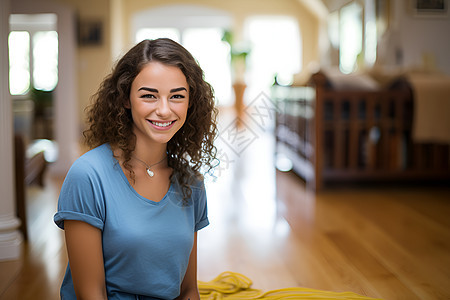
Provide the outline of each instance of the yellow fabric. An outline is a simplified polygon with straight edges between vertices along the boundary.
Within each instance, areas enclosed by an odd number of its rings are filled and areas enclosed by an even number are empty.
[[[277,299],[332,299],[359,300],[373,300],[376,299],[350,292],[336,292],[324,291],[300,287],[280,289],[266,292],[262,292],[261,290],[251,288],[252,282],[249,278],[241,274],[232,272],[225,272],[208,282],[198,281],[198,284],[201,300],[222,300],[220,299],[233,300],[262,299],[274,300]]]

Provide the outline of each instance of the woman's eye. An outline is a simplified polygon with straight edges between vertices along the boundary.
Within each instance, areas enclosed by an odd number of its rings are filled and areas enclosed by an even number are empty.
[[[140,96],[142,97],[140,98],[146,98],[153,99],[157,98],[152,94],[145,94]]]
[[[175,99],[183,99],[186,97],[183,95],[173,95],[172,98]]]

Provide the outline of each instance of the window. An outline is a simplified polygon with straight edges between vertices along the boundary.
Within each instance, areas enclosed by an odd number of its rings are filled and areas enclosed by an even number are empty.
[[[340,37],[339,30],[339,11],[334,11],[329,14],[328,19],[328,37],[330,41],[331,46],[334,48],[338,49],[339,47],[339,35]]]
[[[302,65],[302,55],[301,36],[297,21],[289,17],[253,17],[248,20],[245,25],[245,35],[251,46],[251,50],[247,64],[248,68],[247,75],[248,95],[247,100],[251,100],[261,92],[269,93],[269,89],[273,82],[276,74],[280,84],[288,84],[292,83],[293,75],[301,71]]]
[[[229,48],[222,40],[224,30],[217,27],[207,27],[203,28],[185,28],[182,30],[175,28],[142,28],[136,31],[136,43],[146,39],[153,39],[167,37],[182,44],[194,57],[202,68],[205,74],[205,80],[213,86],[216,99],[219,105],[228,105],[231,98],[231,73],[228,59],[229,53]]]
[[[50,91],[55,88],[58,80],[58,36],[56,31],[42,31],[34,33],[33,37],[33,78],[33,87],[39,90]]]
[[[28,32],[24,31],[14,31],[9,34],[8,42],[9,48],[9,62],[10,60],[9,77],[10,91],[11,95],[18,95],[25,94],[29,91],[30,85],[30,61],[29,56],[30,48],[30,36]]]
[[[329,14],[328,23],[328,34],[331,46],[335,50],[339,49],[339,67],[342,72],[347,74],[356,71],[360,66],[371,67],[375,63],[377,56],[377,41],[379,33],[380,20],[377,17],[377,11],[379,4],[374,0],[365,0],[363,7],[360,1],[352,1],[339,9]]]
[[[204,72],[205,80],[213,86],[216,100],[219,105],[231,105],[233,100],[231,96],[231,72],[229,62],[229,48],[227,44],[222,41],[224,30],[232,26],[232,17],[225,11],[210,8],[206,6],[186,4],[173,4],[160,6],[147,10],[140,11],[133,15],[130,26],[136,42],[139,42],[144,39],[153,39],[165,37],[173,39],[183,45],[194,57],[198,61]]]
[[[56,15],[52,14],[23,15],[19,14],[13,15],[10,18],[11,31],[8,38],[9,56],[9,75],[10,93],[14,96],[26,95],[33,88],[45,91],[51,91],[56,87],[58,80],[58,36],[56,30]]]
[[[366,0],[364,10],[364,20],[365,24],[364,33],[364,48],[365,62],[367,66],[371,66],[375,63],[377,54],[377,35],[378,37],[377,28],[377,23],[378,23],[376,15],[376,5],[375,0]]]
[[[180,42],[180,33],[178,29],[174,28],[142,28],[137,31],[135,40],[136,42],[137,43],[145,39],[150,39],[165,38],[169,38],[177,42]]]
[[[340,70],[344,73],[352,73],[357,67],[358,59],[362,49],[363,30],[362,25],[362,9],[361,5],[355,2],[353,2],[341,8],[340,17],[340,47],[339,64]]]
[[[198,61],[205,74],[205,80],[213,86],[218,104],[221,104],[228,99],[231,99],[231,74],[229,60],[229,46],[221,40],[224,32],[221,28],[189,28],[184,31],[183,40],[184,45]]]

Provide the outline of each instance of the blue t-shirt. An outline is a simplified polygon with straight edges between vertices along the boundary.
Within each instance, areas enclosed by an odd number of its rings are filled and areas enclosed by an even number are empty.
[[[64,220],[78,220],[83,221],[101,230],[106,284],[108,299],[173,299],[179,296],[181,283],[186,272],[195,232],[208,225],[206,195],[203,180],[191,186],[192,194],[186,205],[182,203],[182,192],[176,181],[172,182],[167,193],[160,202],[155,202],[140,196],[130,184],[113,154],[109,145],[105,144],[86,153],[75,162],[66,176],[58,201],[58,211],[53,218],[58,227],[64,229]],[[61,287],[61,299],[66,300],[76,299],[69,265]]]

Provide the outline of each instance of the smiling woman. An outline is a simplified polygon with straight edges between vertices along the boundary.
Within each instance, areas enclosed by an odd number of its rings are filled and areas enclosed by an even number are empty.
[[[67,176],[61,190],[55,221],[65,232],[69,263],[61,289],[62,299],[83,298],[87,295],[99,299],[199,299],[197,284],[197,231],[208,225],[206,194],[200,168],[212,169],[217,149],[212,144],[217,132],[216,121],[216,110],[211,86],[203,80],[203,72],[190,53],[178,43],[168,39],[143,40],[121,58],[109,76],[103,82],[93,99],[94,103],[88,110],[89,129],[85,133],[87,143],[93,148],[74,163]]]

